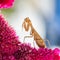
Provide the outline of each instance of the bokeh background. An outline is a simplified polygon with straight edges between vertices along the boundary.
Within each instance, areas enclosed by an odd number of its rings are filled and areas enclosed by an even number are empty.
[[[15,30],[20,39],[21,42],[23,42],[24,38],[24,36],[29,35],[30,31],[26,32],[23,30],[22,29],[22,24],[24,20],[24,18],[29,17],[30,18],[35,29],[40,35],[43,39],[45,39],[49,40],[50,44],[50,47],[47,41],[46,45],[47,43],[47,47],[53,48],[56,47],[60,47],[60,0],[15,0],[15,3],[13,8],[7,9],[2,9],[2,13],[3,13],[5,17],[8,22]],[[25,42],[28,43],[26,42],[31,43],[32,46],[34,46],[32,42],[33,42],[34,39],[32,38],[27,38]],[[37,46],[35,42],[36,48]]]

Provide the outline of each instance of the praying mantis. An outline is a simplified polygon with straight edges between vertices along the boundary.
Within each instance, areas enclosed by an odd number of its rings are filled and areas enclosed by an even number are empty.
[[[34,28],[32,24],[30,19],[29,18],[28,16],[26,19],[25,17],[23,24],[22,23],[22,28],[26,29],[24,30],[28,32],[29,30],[29,28],[31,28],[30,35],[32,36],[25,36],[24,39],[25,41],[25,38],[29,38],[34,37],[34,39],[36,43],[38,46],[38,47],[42,47],[45,48],[46,46],[45,42],[44,41],[38,33]]]

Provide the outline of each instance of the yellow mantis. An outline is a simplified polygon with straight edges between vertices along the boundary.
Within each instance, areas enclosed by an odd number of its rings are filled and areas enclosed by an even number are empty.
[[[29,31],[29,28],[31,28],[30,35],[32,36],[25,36],[24,39],[25,41],[25,38],[29,37],[27,38],[31,37],[34,37],[34,39],[36,43],[39,47],[41,47],[45,48],[46,46],[45,42],[44,41],[34,28],[32,24],[30,19],[29,18],[28,16],[27,18],[25,18],[23,23],[22,26],[25,30],[25,31]]]

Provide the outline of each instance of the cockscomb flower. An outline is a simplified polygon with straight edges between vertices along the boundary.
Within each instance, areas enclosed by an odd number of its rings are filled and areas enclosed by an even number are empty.
[[[4,53],[2,54],[6,54],[10,55],[14,53],[14,52],[18,50],[18,44],[20,44],[19,39],[18,41],[18,37],[15,32],[8,24],[5,20],[6,19],[2,16],[4,15],[0,15],[0,52]]]
[[[53,50],[54,54],[54,60],[60,60],[60,49],[56,48]]]
[[[32,49],[34,49],[30,46],[26,44],[20,44],[19,50],[14,53],[13,56],[14,56],[16,60],[34,60],[30,57],[32,54]]]
[[[52,50],[53,49],[43,48],[38,48],[40,49],[33,48],[30,46],[25,44],[21,44],[19,50],[14,53],[13,55],[16,60],[59,60],[60,58],[59,59],[59,54],[57,53],[58,51],[56,53],[56,49]],[[57,55],[56,56],[56,54],[57,54]]]
[[[16,32],[11,28],[13,27],[10,27],[3,16],[4,15],[0,15],[0,60],[60,60],[60,50],[57,48],[53,50],[52,49],[44,48],[38,48],[40,49],[33,48],[28,44],[23,43],[23,45],[20,41],[19,43],[19,39],[17,35],[16,36]]]
[[[13,6],[14,2],[14,0],[0,0],[0,6],[1,10],[3,8],[11,8]]]
[[[53,51],[51,49],[43,48],[39,48],[38,50],[34,49],[33,50],[34,53],[31,55],[33,59],[34,60],[52,60],[53,58]]]

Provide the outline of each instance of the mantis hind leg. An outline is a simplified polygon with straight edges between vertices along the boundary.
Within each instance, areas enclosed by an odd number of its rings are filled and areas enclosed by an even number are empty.
[[[50,48],[51,45],[49,40],[45,38],[44,41],[47,41]]]

